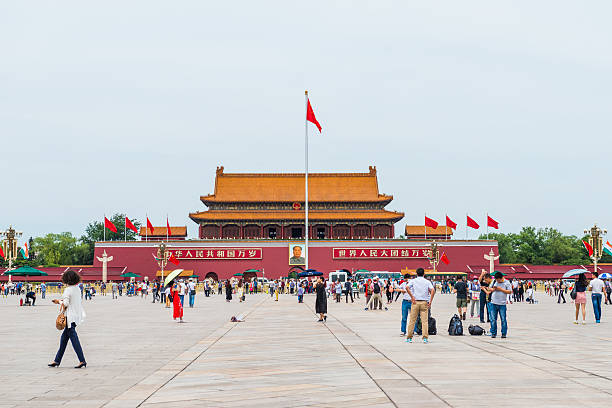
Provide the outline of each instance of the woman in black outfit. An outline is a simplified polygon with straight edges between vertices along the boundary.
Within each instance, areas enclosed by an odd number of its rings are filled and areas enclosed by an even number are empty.
[[[327,315],[326,317],[327,309],[327,302],[326,289],[325,284],[319,276],[315,287],[316,293],[315,311],[320,317],[319,322],[326,321]]]
[[[225,286],[226,296],[226,301],[229,302],[232,300],[232,288],[231,284],[229,280],[226,280]]]
[[[556,303],[561,303],[561,298],[563,301],[563,303],[566,303],[566,300],[564,296],[565,286],[565,285],[562,279],[559,282],[559,289],[558,302]]]

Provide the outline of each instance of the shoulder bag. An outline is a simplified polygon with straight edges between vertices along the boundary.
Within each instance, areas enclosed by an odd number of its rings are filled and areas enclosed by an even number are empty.
[[[65,329],[67,325],[67,320],[65,312],[65,306],[62,304],[60,307],[60,312],[56,319],[56,328],[61,331]]]

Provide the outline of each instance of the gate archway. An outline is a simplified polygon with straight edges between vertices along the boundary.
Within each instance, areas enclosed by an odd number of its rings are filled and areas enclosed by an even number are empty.
[[[205,279],[211,279],[215,281],[219,281],[218,276],[216,272],[209,272],[205,275]]]

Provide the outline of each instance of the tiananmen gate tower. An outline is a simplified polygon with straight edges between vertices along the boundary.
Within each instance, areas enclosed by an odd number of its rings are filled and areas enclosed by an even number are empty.
[[[189,214],[190,218],[199,224],[199,239],[301,239],[305,237],[304,183],[305,177],[304,173],[284,174],[275,173],[263,174],[225,174],[223,166],[216,169],[215,190],[213,194],[199,197],[210,210]],[[309,173],[309,238],[314,239],[355,239],[394,238],[394,224],[403,219],[404,213],[385,210],[385,206],[391,202],[394,197],[379,193],[376,168],[371,166],[368,173]]]

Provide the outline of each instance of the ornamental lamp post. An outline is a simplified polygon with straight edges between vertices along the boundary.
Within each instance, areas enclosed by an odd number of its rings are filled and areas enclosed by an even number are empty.
[[[588,230],[584,230],[584,234],[589,234],[588,241],[594,251],[590,257],[593,261],[594,267],[594,272],[597,272],[597,263],[602,256],[603,244],[603,236],[601,235],[607,234],[607,230],[599,228],[596,224]]]
[[[6,230],[0,232],[0,237],[5,235],[6,239],[2,241],[2,247],[5,257],[9,264],[7,271],[11,271],[13,262],[17,259],[17,238],[22,237],[22,231],[17,231],[11,226]],[[9,283],[11,280],[12,275],[9,275]]]
[[[437,267],[440,261],[440,252],[437,244],[434,239],[431,244],[431,250],[430,248],[428,259],[434,271],[434,276],[437,272]]]
[[[168,260],[170,256],[170,252],[168,249],[166,244],[162,241],[158,247],[156,259],[159,267],[160,267],[161,271],[161,275],[160,284],[163,285],[164,279],[164,268],[166,267]]]

